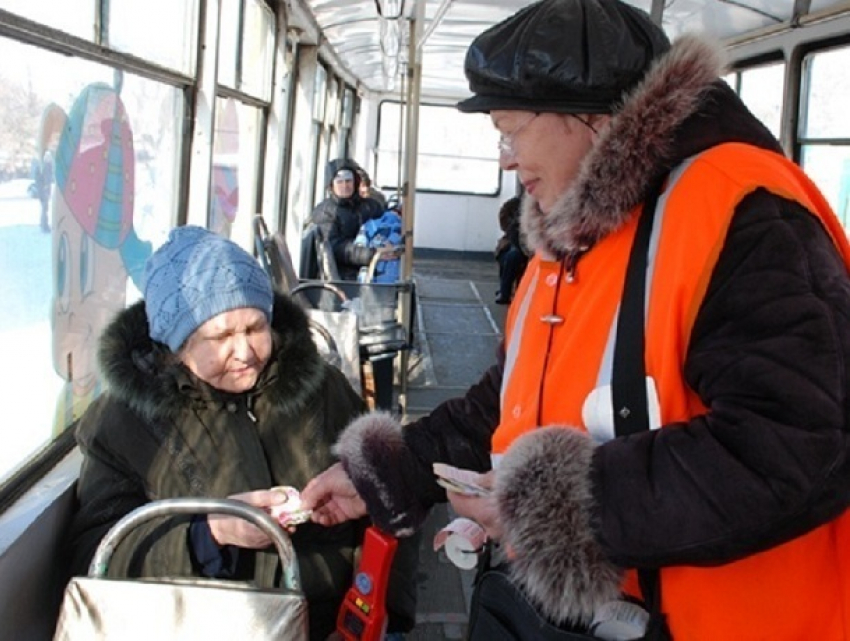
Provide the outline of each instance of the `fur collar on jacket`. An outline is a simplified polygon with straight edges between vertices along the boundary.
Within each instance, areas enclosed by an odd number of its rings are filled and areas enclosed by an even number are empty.
[[[124,403],[148,421],[176,417],[200,398],[226,398],[231,395],[216,391],[192,375],[181,365],[174,363],[173,354],[164,346],[151,340],[143,300],[118,313],[101,337],[98,359],[101,371],[110,396]],[[293,412],[304,406],[322,385],[324,374],[324,364],[313,342],[307,317],[303,310],[289,298],[276,294],[272,317],[273,355],[252,393],[269,394],[274,405],[287,405]]]
[[[531,248],[548,257],[563,257],[591,246],[624,224],[633,208],[644,200],[650,187],[684,159],[717,144],[733,140],[781,151],[777,142],[761,123],[753,117],[731,89],[719,77],[724,71],[724,58],[719,45],[690,34],[675,42],[670,51],[654,63],[644,80],[629,94],[582,163],[576,179],[548,214],[542,214],[533,198],[524,197],[521,226]]]

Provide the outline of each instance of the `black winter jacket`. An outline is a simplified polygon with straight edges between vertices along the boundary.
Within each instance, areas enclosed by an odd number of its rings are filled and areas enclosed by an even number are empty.
[[[592,499],[591,537],[607,559],[622,567],[650,568],[681,564],[723,564],[780,544],[835,518],[850,506],[850,279],[845,266],[817,218],[797,204],[759,189],[739,202],[695,322],[682,373],[709,411],[685,424],[610,441],[597,447],[584,473]],[[563,257],[599,241],[619,226],[657,180],[691,156],[718,144],[735,141],[781,152],[778,143],[719,76],[718,57],[707,44],[678,42],[616,113],[604,135],[585,160],[576,181],[547,215],[532,206],[523,207],[523,228],[534,250]],[[430,465],[437,460],[480,471],[490,469],[490,438],[498,423],[503,352],[497,362],[463,398],[451,400],[395,435],[394,453],[405,471],[403,480],[390,476],[384,459],[376,483],[371,477],[374,436],[369,430],[344,436],[343,462],[374,515],[379,514],[397,529],[416,528],[432,503],[446,500],[444,491],[435,483]],[[540,556],[540,575],[549,580],[544,565],[569,542],[561,496],[541,497],[534,488],[522,488],[528,495],[547,500],[550,538]],[[502,512],[502,517],[521,537],[534,535],[537,524],[522,523],[522,514]]]
[[[356,280],[360,267],[369,265],[375,253],[374,249],[361,245],[356,245],[354,241],[363,223],[372,219],[379,218],[382,214],[380,205],[371,198],[364,199],[355,193],[352,197],[344,199],[332,195],[317,205],[312,212],[311,221],[319,228],[322,238],[330,244],[340,277],[345,280]]]

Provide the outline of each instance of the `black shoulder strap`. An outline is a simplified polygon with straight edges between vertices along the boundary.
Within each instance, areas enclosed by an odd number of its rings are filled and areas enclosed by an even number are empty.
[[[628,263],[617,324],[613,359],[611,388],[615,433],[619,437],[650,429],[646,388],[645,355],[645,309],[648,254],[657,203],[661,193],[663,183],[659,183],[652,190],[645,202],[638,224]],[[672,639],[661,609],[660,576],[659,570],[638,570],[638,577],[645,604],[650,614],[650,623],[643,639],[657,641]]]
[[[645,378],[645,311],[648,253],[656,207],[661,187],[653,190],[646,201],[637,226],[627,268],[617,324],[612,370],[612,405],[614,409],[614,426],[617,437],[649,429],[649,422]]]

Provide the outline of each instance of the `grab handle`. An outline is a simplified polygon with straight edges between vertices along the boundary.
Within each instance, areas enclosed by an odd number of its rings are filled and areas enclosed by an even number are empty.
[[[220,498],[173,498],[154,501],[138,508],[129,513],[116,522],[100,542],[89,567],[89,577],[105,577],[113,553],[117,546],[134,528],[152,519],[180,514],[224,514],[245,519],[262,530],[271,538],[282,563],[284,587],[291,590],[300,591],[300,580],[297,562],[291,542],[285,532],[273,518],[261,509],[234,499]]]

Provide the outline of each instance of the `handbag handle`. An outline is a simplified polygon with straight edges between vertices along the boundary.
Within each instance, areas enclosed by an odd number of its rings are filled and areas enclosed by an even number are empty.
[[[297,562],[292,544],[285,532],[275,520],[261,509],[234,499],[222,498],[198,498],[190,497],[157,500],[137,508],[123,517],[113,525],[100,542],[95,552],[89,568],[89,577],[105,577],[113,553],[117,546],[134,528],[152,519],[180,514],[224,514],[245,519],[259,528],[271,538],[282,564],[284,588],[300,592],[300,580]]]

